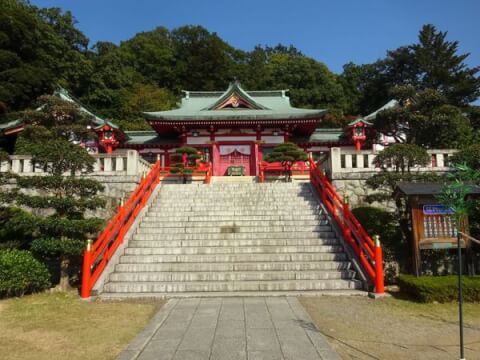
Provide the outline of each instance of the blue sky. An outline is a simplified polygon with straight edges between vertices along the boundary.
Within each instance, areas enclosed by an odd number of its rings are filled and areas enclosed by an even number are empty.
[[[90,39],[92,43],[100,40],[118,43],[131,37],[136,33],[152,29],[157,26],[164,26],[170,29],[189,24],[201,25],[216,33],[227,42],[238,48],[250,50],[256,45],[292,44],[307,55],[325,63],[332,71],[341,72],[343,64],[352,61],[357,64],[372,62],[385,55],[386,51],[416,41],[418,32],[424,23],[433,23],[439,30],[448,31],[448,39],[460,41],[460,51],[472,53],[466,62],[471,66],[480,66],[480,24],[478,20],[480,12],[480,0],[298,0],[294,1],[278,0],[252,0],[230,1],[208,0],[137,0],[133,1],[119,0],[31,0],[33,4],[43,7],[58,7],[72,11],[78,21],[78,26]]]

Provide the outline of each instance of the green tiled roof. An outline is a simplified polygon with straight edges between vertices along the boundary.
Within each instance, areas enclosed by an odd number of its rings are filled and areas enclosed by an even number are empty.
[[[341,128],[317,128],[310,136],[306,137],[295,137],[291,140],[298,143],[324,143],[337,142],[341,141],[344,136],[344,130]]]
[[[17,126],[22,124],[22,122],[20,119],[16,119],[18,120],[15,120],[3,123],[0,123],[0,132],[3,132],[10,129],[17,127]]]
[[[163,136],[159,136],[156,131],[150,130],[144,131],[124,131],[127,138],[124,144],[129,145],[154,144],[177,144],[180,140],[177,138],[172,138]]]
[[[97,127],[100,127],[104,125],[108,125],[113,128],[116,129],[120,128],[117,125],[112,122],[108,120],[106,120],[94,114],[82,105],[79,101],[69,94],[67,90],[63,88],[59,87],[55,92],[54,95],[56,95],[61,99],[65,101],[72,102],[79,106],[80,111],[81,111],[93,117],[94,118],[94,122]]]
[[[76,99],[68,93],[68,91],[60,87],[54,92],[54,95],[65,101],[74,103],[79,106],[80,111],[89,115],[94,119],[93,121],[96,128],[107,125],[115,129],[120,128],[115,124],[109,120],[105,120],[94,114],[86,108]],[[23,119],[18,119],[5,123],[0,123],[0,134],[12,128],[15,128],[23,123]],[[42,105],[35,110],[40,111],[44,105]]]
[[[207,92],[185,91],[185,95],[182,99],[180,108],[174,110],[154,112],[144,112],[144,116],[150,120],[188,121],[195,120],[243,120],[276,119],[292,119],[313,118],[320,117],[328,111],[324,109],[304,109],[296,108],[291,106],[289,97],[285,95],[287,90],[267,91],[245,91],[237,82],[230,85],[228,89],[224,92]],[[253,109],[241,108],[235,108],[213,109],[219,104],[233,94],[236,94],[244,99],[252,105]]]

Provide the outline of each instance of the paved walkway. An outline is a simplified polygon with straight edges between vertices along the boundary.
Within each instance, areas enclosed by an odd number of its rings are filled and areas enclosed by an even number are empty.
[[[284,297],[258,298],[202,298],[172,299],[167,302],[144,330],[116,360],[162,360],[166,359],[183,360],[238,360],[242,359],[255,360],[259,359],[272,360],[291,360],[339,359],[325,339],[318,331],[310,318],[295,297]]]

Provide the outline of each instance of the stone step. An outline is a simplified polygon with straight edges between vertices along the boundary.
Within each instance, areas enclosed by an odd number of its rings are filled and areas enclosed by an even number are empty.
[[[311,290],[357,289],[361,288],[361,283],[357,281],[353,280],[336,279],[330,280],[319,281],[299,280],[263,281],[252,281],[200,282],[140,282],[136,283],[124,282],[110,282],[105,285],[105,291],[112,293],[156,293],[199,292],[249,291],[288,291]]]
[[[303,207],[301,208],[310,207],[316,208],[320,205],[315,201],[303,201],[283,199],[282,200],[274,201],[252,200],[252,201],[240,199],[232,201],[213,200],[197,201],[196,202],[190,201],[160,201],[152,204],[151,208],[155,209],[172,208],[178,209],[187,208],[208,208],[217,207],[222,208],[234,206],[247,207],[277,208],[292,207]]]
[[[268,191],[260,189],[257,191],[250,189],[247,191],[242,191],[238,189],[234,189],[226,191],[220,191],[218,190],[214,192],[200,191],[172,191],[170,192],[162,190],[154,201],[161,199],[170,199],[179,194],[188,195],[182,199],[189,200],[187,199],[196,200],[200,198],[207,199],[237,199],[241,197],[251,198],[278,199],[286,197],[294,199],[300,199],[305,197],[310,198],[314,198],[314,193],[309,190],[296,190],[278,191],[276,190]]]
[[[252,209],[244,210],[232,208],[228,210],[217,210],[213,211],[209,210],[208,211],[204,210],[200,211],[191,209],[180,212],[176,212],[169,209],[155,211],[149,210],[148,215],[157,217],[166,216],[170,216],[173,214],[180,214],[183,216],[196,216],[200,215],[205,216],[214,216],[218,217],[229,216],[259,216],[267,214],[273,216],[291,216],[294,214],[301,218],[304,216],[318,215],[322,215],[323,211],[320,209],[311,209],[301,210],[297,209],[293,212],[292,209],[280,209],[269,211],[254,208]]]
[[[139,227],[136,234],[160,234],[158,235],[167,234],[196,233],[200,234],[215,233],[261,233],[268,232],[266,233],[277,232],[319,232],[332,230],[329,225],[316,225],[296,226],[292,225],[280,226],[239,226],[235,225],[217,226],[210,226],[197,227],[191,226],[195,223],[188,223],[188,225],[184,227],[168,227],[164,226],[148,227]]]
[[[275,192],[270,193],[260,192],[243,192],[245,193],[238,192],[211,194],[200,193],[193,193],[189,194],[181,193],[183,195],[189,195],[178,199],[181,201],[193,201],[210,200],[233,201],[241,199],[260,200],[281,200],[287,198],[293,200],[312,200],[316,197],[310,192],[281,192],[283,193]],[[168,194],[162,193],[153,201],[157,202],[174,200],[180,193],[172,193]]]
[[[310,246],[333,245],[340,245],[340,242],[336,238],[326,239],[315,238],[311,239],[255,239],[209,240],[132,240],[129,244],[129,248],[140,248],[163,247],[227,247],[234,246],[232,247],[245,246]]]
[[[329,239],[337,237],[333,231],[323,231],[321,232],[277,232],[271,233],[267,232],[255,233],[184,233],[158,234],[152,234],[138,233],[133,235],[133,240],[163,240],[167,241],[172,240],[229,240],[238,239],[242,240],[247,239],[320,239]]]
[[[196,211],[200,213],[206,211],[231,211],[260,210],[265,212],[284,211],[288,210],[291,212],[295,210],[318,210],[322,208],[318,205],[296,205],[288,204],[278,205],[252,204],[223,204],[221,203],[217,204],[213,202],[209,204],[199,205],[173,205],[171,206],[163,204],[160,206],[150,206],[150,211],[164,211],[166,210],[171,212]]]
[[[129,247],[125,249],[125,255],[191,255],[214,254],[256,254],[269,253],[269,254],[282,253],[338,253],[343,251],[343,247],[339,245],[301,245],[297,246],[260,246],[226,247],[176,247],[152,247],[148,248],[142,247],[137,248],[133,247]]]
[[[188,227],[199,228],[200,231],[207,227],[221,227],[228,226],[251,227],[253,228],[267,226],[282,226],[287,227],[292,226],[296,227],[301,226],[326,226],[330,224],[326,219],[322,220],[304,220],[300,219],[294,220],[268,220],[264,221],[258,220],[243,220],[242,218],[234,220],[222,220],[200,221],[191,220],[187,221],[162,222],[157,220],[152,220],[145,218],[139,226],[145,228],[181,228]]]
[[[121,272],[110,274],[109,282],[164,282],[187,281],[252,281],[305,280],[347,279],[352,279],[354,272],[349,270],[333,271],[290,271],[271,271],[270,272],[260,271],[226,272],[214,272],[210,271],[206,272],[126,272]]]
[[[300,219],[305,221],[309,220],[312,221],[318,221],[326,220],[326,215],[304,215],[301,217],[294,215],[270,215],[264,214],[262,215],[229,216],[222,216],[220,220],[225,221],[293,221],[297,221]],[[217,221],[219,220],[218,216],[191,215],[182,215],[172,216],[165,212],[162,216],[152,216],[148,214],[144,217],[142,223],[155,222],[183,222],[187,221],[196,222],[204,222]]]
[[[181,263],[192,262],[262,262],[311,261],[344,261],[348,259],[345,253],[341,252],[342,253],[270,253],[248,254],[226,254],[190,255],[124,255],[120,257],[120,263],[126,264],[127,263],[135,264],[150,263],[162,263],[179,262]]]
[[[232,263],[197,263],[193,262],[187,263],[155,263],[133,264],[116,264],[115,269],[116,272],[169,272],[191,272],[195,271],[206,272],[221,272],[244,271],[317,271],[340,270],[348,270],[352,267],[349,261],[318,261],[314,262],[254,262]]]

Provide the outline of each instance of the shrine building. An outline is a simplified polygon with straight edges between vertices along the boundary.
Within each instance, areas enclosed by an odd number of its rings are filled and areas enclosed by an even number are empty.
[[[370,115],[355,119],[344,128],[322,128],[321,124],[328,113],[328,109],[305,109],[293,107],[287,94],[289,90],[245,91],[238,81],[231,83],[226,91],[184,91],[179,108],[173,110],[142,113],[153,130],[139,131],[124,131],[111,121],[105,120],[89,111],[64,89],[57,90],[55,94],[65,101],[75,102],[82,110],[93,117],[91,129],[98,134],[98,142],[83,145],[92,153],[110,153],[117,149],[135,149],[147,160],[153,162],[159,157],[162,167],[169,167],[173,162],[171,156],[177,148],[184,146],[197,148],[202,155],[204,160],[212,163],[214,176],[226,175],[229,167],[242,167],[246,176],[257,176],[262,158],[271,151],[275,145],[286,142],[294,142],[316,159],[327,153],[331,147],[341,147],[361,149],[373,144],[366,140],[372,138],[374,133],[371,121],[379,110],[396,105],[394,100]],[[21,120],[0,125],[4,141],[15,137],[24,128]],[[377,142],[386,144],[385,139],[377,138],[383,134],[376,134]]]

